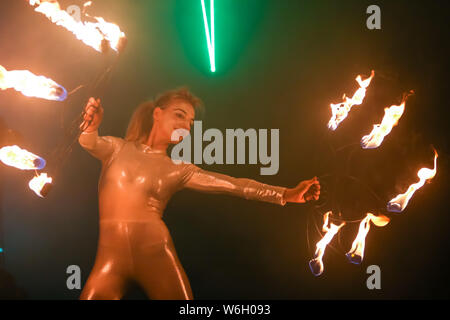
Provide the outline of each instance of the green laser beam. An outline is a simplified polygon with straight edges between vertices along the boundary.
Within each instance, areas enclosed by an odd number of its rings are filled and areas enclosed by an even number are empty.
[[[201,0],[202,9],[205,29],[206,38],[209,56],[211,69],[211,73],[216,71],[215,58],[215,44],[214,11],[214,0],[210,0],[210,11],[211,29],[211,31],[209,27],[206,12],[205,0]]]

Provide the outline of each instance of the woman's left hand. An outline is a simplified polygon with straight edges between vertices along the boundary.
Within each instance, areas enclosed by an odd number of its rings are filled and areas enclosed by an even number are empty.
[[[320,184],[316,176],[313,179],[300,182],[295,188],[286,189],[284,196],[285,201],[288,202],[301,203],[305,203],[306,201],[317,200],[319,199],[320,191]]]

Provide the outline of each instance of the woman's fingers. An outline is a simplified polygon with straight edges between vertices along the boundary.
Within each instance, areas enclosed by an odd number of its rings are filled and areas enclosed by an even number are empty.
[[[311,185],[319,184],[318,183],[317,177],[315,177],[310,180],[309,181]]]
[[[320,194],[320,185],[313,185],[308,189],[307,193],[312,194]]]
[[[101,101],[102,100],[91,97],[88,101],[85,108],[83,118],[84,122],[83,122],[82,126],[95,127],[100,123],[103,115],[103,109],[101,105]]]
[[[96,113],[103,114],[103,108],[102,108],[100,103],[100,99],[95,100],[94,98],[90,98],[85,108],[85,115],[91,116],[95,114]]]
[[[292,191],[295,195],[296,196],[292,195],[292,202],[297,202],[302,203],[308,201],[314,200],[318,200],[320,195],[320,183],[317,177],[315,177],[309,180],[305,180],[299,183],[296,188],[292,189]]]
[[[307,201],[318,200],[319,196],[317,195],[318,196],[314,195],[308,195],[304,197],[305,201]]]
[[[318,200],[320,195],[320,184],[316,177],[314,177],[314,178],[310,180],[311,184],[304,196],[305,201],[307,201]]]
[[[86,110],[87,109],[91,107],[96,108],[100,107],[101,103],[101,100],[99,99],[95,99],[91,97],[91,99],[90,97],[86,106]]]
[[[310,186],[309,190],[313,190],[314,191],[319,190],[320,192],[320,184],[317,178],[318,177],[314,177],[314,178],[310,180]]]

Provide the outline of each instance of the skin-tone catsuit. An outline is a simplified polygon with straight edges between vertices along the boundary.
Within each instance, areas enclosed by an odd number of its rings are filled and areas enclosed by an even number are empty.
[[[102,169],[98,187],[99,193],[99,233],[98,248],[94,266],[79,299],[120,299],[124,294],[128,284],[133,281],[142,287],[150,299],[192,299],[193,295],[188,279],[176,253],[171,236],[162,218],[166,204],[174,193],[184,188],[206,192],[228,194],[249,199],[269,202],[281,205],[286,204],[283,196],[286,189],[261,183],[250,179],[238,178],[203,170],[192,164],[174,164],[164,150],[152,149],[146,145],[110,136],[99,137],[97,131],[83,133],[79,139],[81,146],[102,162]]]

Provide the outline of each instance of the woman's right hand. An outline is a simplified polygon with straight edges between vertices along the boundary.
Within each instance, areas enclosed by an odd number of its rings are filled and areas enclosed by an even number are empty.
[[[316,176],[310,180],[301,181],[295,188],[286,189],[284,196],[285,202],[303,203],[314,200],[318,200],[320,195],[320,184]]]
[[[102,120],[104,111],[101,105],[100,99],[95,99],[91,97],[88,102],[85,108],[84,113],[84,120],[80,127],[85,132],[92,132],[98,130]]]

